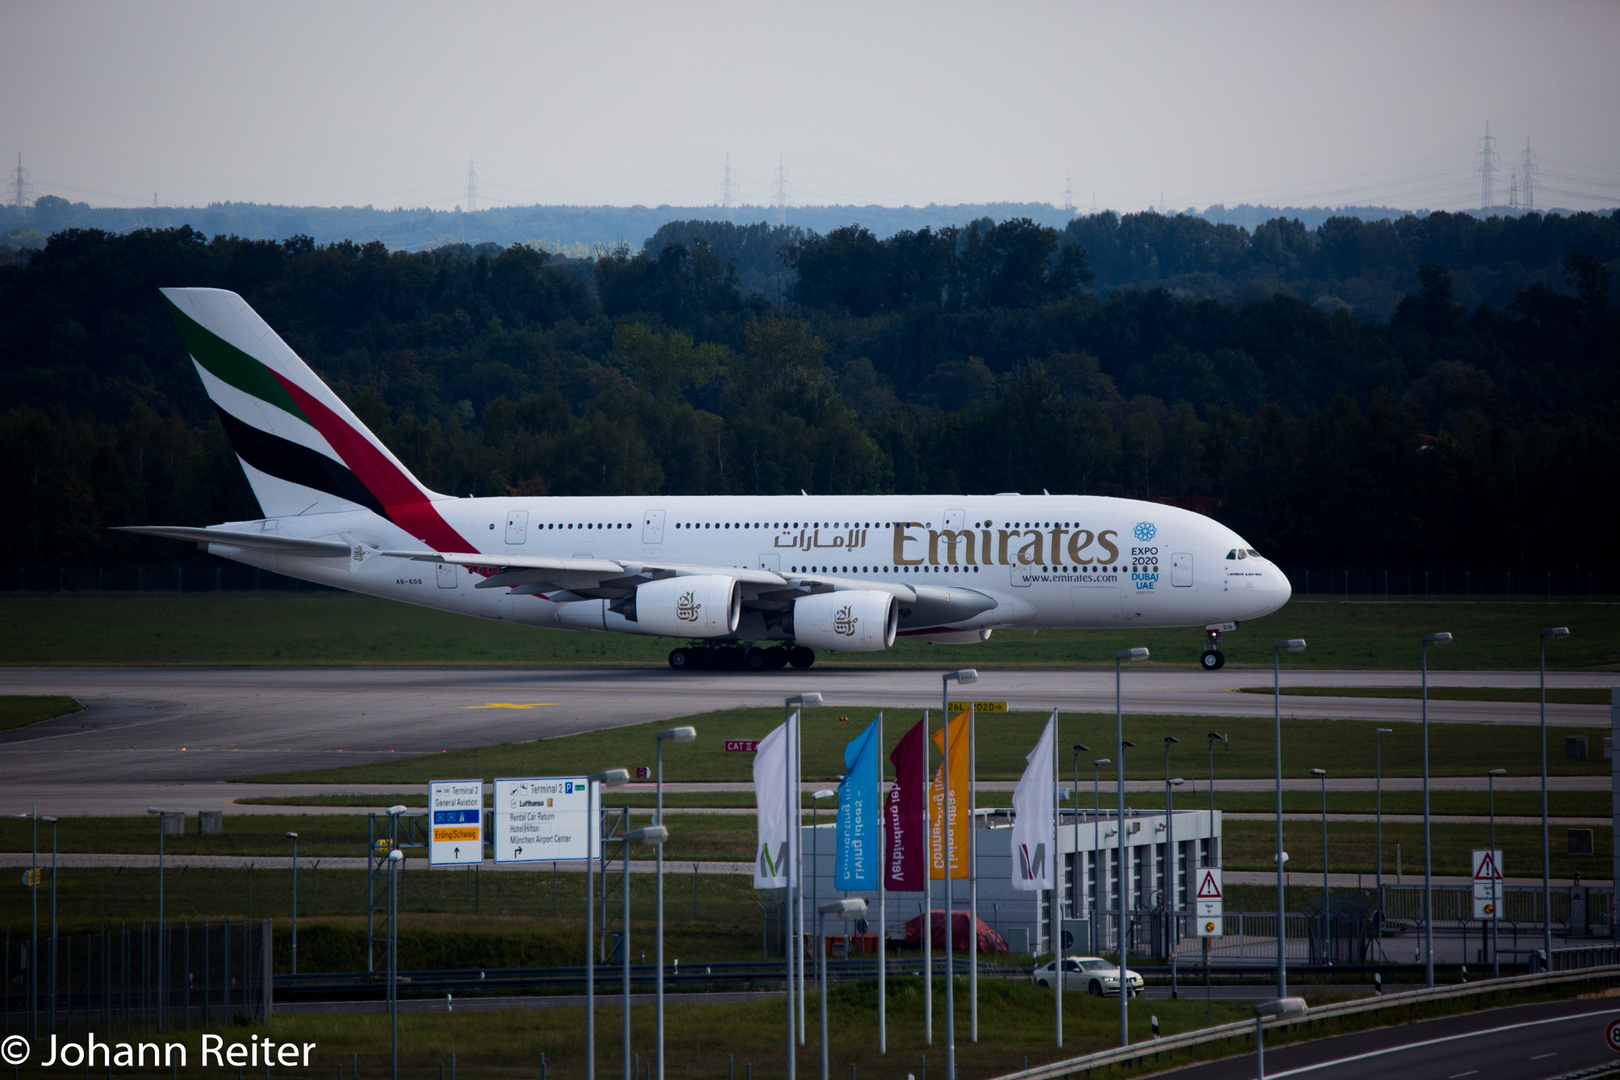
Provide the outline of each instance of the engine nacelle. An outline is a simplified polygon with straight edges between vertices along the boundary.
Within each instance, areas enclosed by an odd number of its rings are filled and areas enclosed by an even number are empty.
[[[739,623],[741,602],[739,582],[734,578],[717,575],[695,575],[662,579],[639,586],[635,593],[636,622],[641,633],[651,635],[702,638],[726,636],[735,632]]]
[[[894,643],[898,620],[898,605],[893,594],[872,590],[847,590],[809,596],[795,601],[793,609],[793,631],[795,640],[801,645],[838,651],[872,652],[885,650]]]

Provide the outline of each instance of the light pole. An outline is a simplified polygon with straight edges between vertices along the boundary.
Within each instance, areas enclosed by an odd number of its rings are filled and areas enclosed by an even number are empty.
[[[623,1072],[624,1080],[638,1080],[633,1075],[633,1061],[631,1051],[631,996],[630,925],[629,878],[627,873],[625,880],[625,925],[621,941],[622,1009],[623,1013],[622,1036]],[[659,824],[631,831],[625,834],[626,843],[634,842],[658,846],[660,850],[668,835],[668,830]],[[626,862],[628,870],[628,852]]]
[[[621,786],[628,781],[628,770],[621,768],[607,770],[587,777],[590,820],[587,825],[586,890],[585,904],[587,917],[586,956],[586,1080],[595,1080],[595,936],[593,903],[594,871],[593,867],[600,854],[600,788]]]
[[[1214,866],[1216,859],[1215,840],[1213,830],[1215,811],[1214,774],[1213,757],[1213,743],[1218,740],[1229,746],[1227,735],[1212,732],[1207,734],[1209,762],[1209,798],[1210,806],[1209,829],[1209,844],[1208,855],[1205,861],[1206,866]]]
[[[1171,745],[1179,744],[1180,740],[1173,736],[1164,736],[1165,795],[1166,818],[1165,875],[1166,887],[1165,894],[1164,944],[1169,956],[1172,980],[1171,985],[1171,996],[1174,1000],[1178,995],[1175,949],[1173,943],[1177,902],[1176,888],[1177,884],[1176,859],[1173,819],[1172,786],[1185,782],[1180,777],[1172,781],[1170,774],[1169,754]]]
[[[942,765],[944,782],[943,837],[946,902],[944,947],[946,1026],[946,1080],[956,1080],[954,1024],[954,947],[952,930],[954,897],[954,852],[952,831],[953,813],[950,755],[948,692],[951,680],[963,685],[977,682],[978,675],[975,669],[962,669],[942,674],[943,758]],[[931,940],[931,911],[926,930]],[[976,938],[976,926],[972,930]]]
[[[397,896],[398,871],[403,860],[403,853],[395,847],[388,855],[389,883],[389,938],[387,948],[388,999],[391,1031],[391,1077],[397,1080],[399,1073],[398,1047],[397,948],[398,929],[397,922],[398,909]]]
[[[1323,898],[1323,923],[1324,927],[1323,950],[1324,963],[1331,966],[1330,949],[1330,913],[1327,844],[1327,809],[1325,785],[1326,769],[1312,768],[1311,774],[1319,778],[1321,785],[1322,848]]]
[[[657,887],[656,937],[656,989],[655,1050],[657,1079],[664,1080],[664,900],[663,877],[663,846],[660,841],[657,845],[656,869]],[[656,748],[656,805],[653,825],[662,827],[662,761],[663,745],[666,740],[679,744],[693,742],[697,736],[692,726],[681,726],[658,733],[655,738]]]
[[[1071,918],[1079,918],[1083,910],[1082,897],[1082,881],[1084,876],[1078,855],[1078,826],[1079,814],[1078,807],[1079,759],[1082,752],[1090,753],[1090,748],[1082,744],[1074,744],[1072,748],[1072,768],[1074,779],[1071,791],[1071,814],[1073,827],[1071,831],[1071,847],[1075,869],[1074,890],[1070,893],[1069,908]]]
[[[1119,955],[1118,966],[1120,973],[1119,1002],[1119,1034],[1121,1047],[1129,1045],[1128,1022],[1128,1006],[1129,988],[1127,963],[1128,947],[1126,920],[1126,903],[1127,865],[1126,854],[1124,752],[1126,745],[1123,734],[1122,691],[1122,661],[1140,662],[1149,658],[1149,649],[1142,647],[1116,651],[1116,756],[1121,764],[1117,770],[1118,832],[1118,853],[1117,884],[1119,915]]]
[[[1424,841],[1424,876],[1425,974],[1426,986],[1434,987],[1431,835],[1430,831],[1429,760],[1429,740],[1427,716],[1427,650],[1430,644],[1438,646],[1451,643],[1452,635],[1448,632],[1438,632],[1422,637],[1421,713]]]
[[[32,819],[32,852],[31,867],[28,877],[32,891],[32,923],[29,970],[30,982],[30,1038],[38,1038],[38,980],[37,976],[38,936],[38,884],[39,880],[37,827],[39,819],[36,803],[28,813],[13,815],[18,819]]]
[[[1303,1014],[1309,1011],[1304,998],[1281,998],[1255,1005],[1256,1027],[1255,1031],[1257,1080],[1264,1080],[1263,1022],[1268,1017],[1284,1018]]]
[[[1092,852],[1094,867],[1093,871],[1091,947],[1092,951],[1101,951],[1100,901],[1105,884],[1104,863],[1100,848],[1100,766],[1112,764],[1111,758],[1094,759],[1094,842]]]
[[[1375,886],[1378,897],[1378,919],[1381,926],[1383,919],[1382,862],[1381,774],[1381,734],[1392,733],[1394,729],[1375,727],[1375,804],[1376,826],[1376,851]]]
[[[1493,866],[1494,875],[1491,880],[1492,888],[1492,942],[1493,978],[1500,978],[1498,932],[1502,888],[1496,883],[1500,880],[1501,868],[1499,864]],[[1490,827],[1490,837],[1489,846],[1493,863],[1496,862],[1494,819],[1494,779],[1498,776],[1506,775],[1506,769],[1499,768],[1487,771]]]
[[[1280,714],[1280,655],[1282,651],[1297,653],[1307,648],[1305,639],[1290,639],[1274,643],[1274,715],[1276,770],[1276,851],[1275,858],[1277,874],[1277,966],[1278,1000],[1287,999],[1285,897],[1285,867],[1287,855],[1283,848],[1282,749]]]
[[[817,943],[819,986],[820,1056],[820,1080],[830,1080],[829,1071],[827,981],[827,970],[825,936],[825,918],[831,914],[847,922],[852,922],[863,918],[867,911],[867,902],[861,898],[843,898],[818,907],[818,939]]]
[[[1545,970],[1550,969],[1551,961],[1550,876],[1550,857],[1547,782],[1547,740],[1546,733],[1545,652],[1548,639],[1563,639],[1569,636],[1568,627],[1556,627],[1540,632],[1540,693],[1541,793],[1544,943],[1542,962]]]
[[[291,950],[291,974],[297,975],[297,925],[298,903],[297,874],[298,867],[297,860],[297,846],[299,834],[293,830],[283,834],[293,842],[292,870],[292,927]]]
[[[792,719],[794,708],[820,706],[822,698],[818,692],[786,696],[784,708],[784,755],[787,838],[788,839],[786,909],[784,913],[787,932],[785,941],[787,1022],[786,1029],[787,1061],[786,1080],[794,1080],[796,1073],[796,1045],[803,1042],[802,1021],[796,1026],[796,1019],[803,1020],[802,908],[799,902],[802,895],[802,868],[799,857],[802,840],[798,833],[801,817],[798,784],[798,746]]]
[[[158,939],[157,977],[160,985],[167,985],[165,980],[167,951],[164,947],[164,830],[163,826],[165,811],[156,807],[148,807],[147,812],[158,817],[159,825],[158,899],[157,935]],[[163,1002],[160,997],[159,1006],[159,1029],[162,1030]]]

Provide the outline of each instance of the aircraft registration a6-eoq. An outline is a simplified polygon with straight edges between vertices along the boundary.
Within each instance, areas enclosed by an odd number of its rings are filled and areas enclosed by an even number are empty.
[[[1282,607],[1292,593],[1286,577],[1229,528],[1188,510],[1133,500],[1072,495],[916,496],[684,496],[455,498],[425,488],[240,296],[223,289],[166,289],[170,311],[266,517],[208,527],[140,526],[129,531],[197,542],[212,554],[308,581],[418,605],[534,626],[682,638],[668,658],[672,668],[809,666],[817,650],[867,652],[888,649],[898,637],[941,643],[979,642],[997,628],[1202,627],[1207,635],[1203,667],[1221,667],[1220,632]]]

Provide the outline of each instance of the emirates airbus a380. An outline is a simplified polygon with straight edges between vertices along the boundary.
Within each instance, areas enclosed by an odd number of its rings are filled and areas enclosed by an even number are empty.
[[[685,496],[455,498],[424,487],[239,295],[215,289],[166,289],[171,313],[265,516],[208,527],[140,526],[127,531],[197,542],[214,555],[304,580],[365,594],[531,626],[680,638],[668,659],[672,668],[810,666],[816,649],[865,653],[888,649],[898,637],[952,644],[984,641],[996,628],[1202,627],[1207,635],[1202,667],[1221,668],[1220,633],[1280,608],[1292,594],[1287,577],[1228,527],[1202,515],[1155,503],[1093,496],[1001,494],[990,496]]]

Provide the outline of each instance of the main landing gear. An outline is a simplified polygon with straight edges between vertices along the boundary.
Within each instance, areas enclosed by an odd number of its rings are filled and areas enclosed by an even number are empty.
[[[1222,640],[1222,628],[1216,627],[1205,627],[1206,639],[1205,648],[1200,657],[1200,664],[1203,670],[1212,672],[1219,670],[1224,666],[1226,659],[1223,652],[1218,647]],[[1234,624],[1231,628],[1236,629]]]
[[[737,670],[766,671],[791,666],[797,669],[809,668],[815,661],[814,651],[806,647],[782,645],[765,648],[755,646],[727,645],[715,646],[700,644],[676,648],[669,653],[668,662],[671,668],[678,671],[699,670]]]

